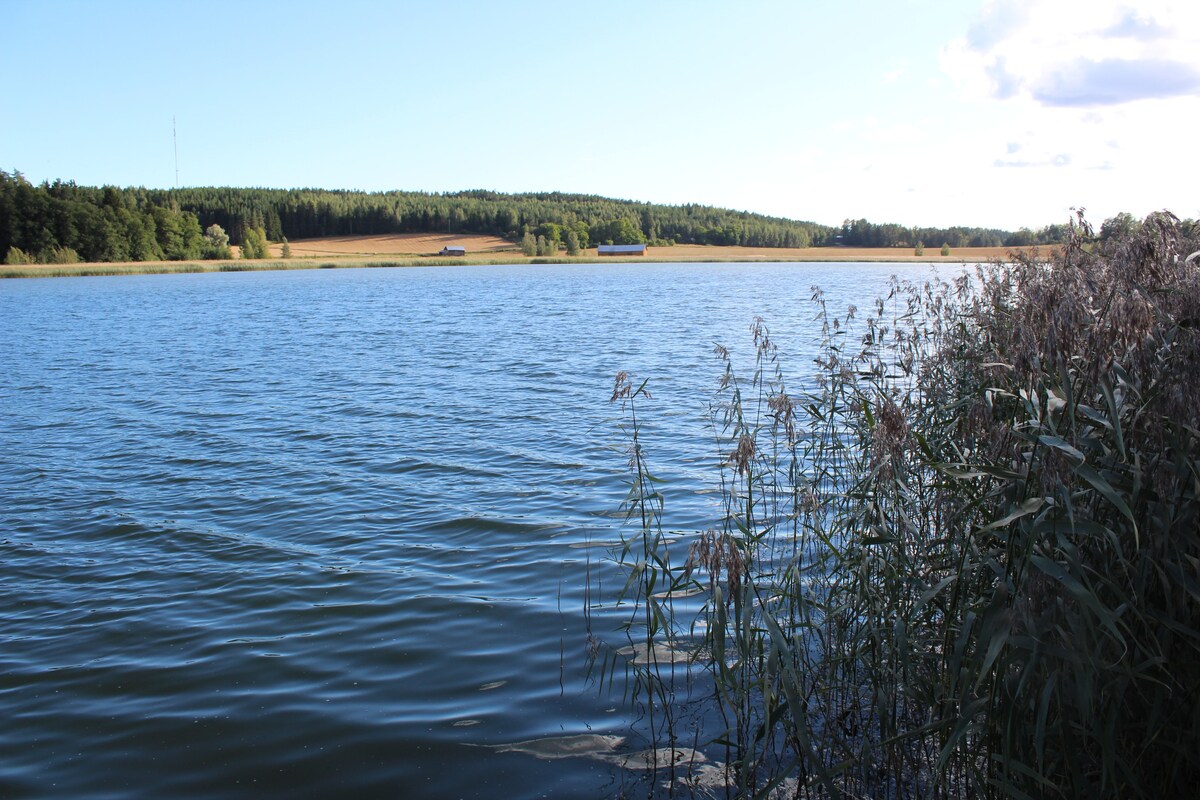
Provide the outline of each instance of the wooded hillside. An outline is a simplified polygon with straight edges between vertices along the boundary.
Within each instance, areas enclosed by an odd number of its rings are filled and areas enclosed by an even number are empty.
[[[404,191],[368,192],[342,190],[205,187],[168,190],[79,186],[72,182],[32,184],[19,173],[0,172],[0,252],[7,260],[44,262],[178,260],[229,257],[228,243],[243,245],[243,253],[265,251],[265,242],[331,236],[437,232],[492,234],[515,242],[530,233],[557,241],[572,234],[580,247],[604,243],[688,244],[785,248],[839,245],[907,248],[916,245],[990,246],[1055,242],[1063,226],[1051,226],[1036,233],[960,227],[943,229],[871,224],[865,220],[847,221],[840,227],[692,204],[671,206],[560,192],[515,194],[478,190],[442,194]]]

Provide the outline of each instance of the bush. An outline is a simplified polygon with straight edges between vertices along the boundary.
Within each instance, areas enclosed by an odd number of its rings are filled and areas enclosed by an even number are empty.
[[[241,258],[246,259],[266,259],[269,255],[269,248],[265,232],[260,226],[256,228],[247,228],[243,233],[241,245]]]
[[[201,247],[201,257],[208,260],[224,260],[232,258],[232,252],[229,246],[229,237],[221,226],[215,223],[206,229]]]
[[[42,251],[39,256],[38,262],[46,264],[72,264],[79,263],[80,259],[78,254],[74,249],[66,247],[54,246]]]
[[[758,361],[745,390],[724,348],[717,348],[724,372],[716,419],[721,440],[723,514],[712,529],[677,540],[661,534],[661,497],[652,486],[635,424],[632,499],[641,532],[622,547],[639,613],[629,631],[665,653],[688,647],[687,630],[704,632],[693,658],[706,666],[725,724],[729,781],[747,796],[777,783],[794,796],[1183,797],[1200,782],[1200,501],[1200,391],[1200,268],[1183,256],[1200,248],[1169,214],[1158,214],[1095,250],[1083,220],[1049,263],[1024,256],[949,284],[897,287],[862,324],[830,315],[816,293],[825,335],[816,385],[789,395],[769,332],[760,320],[751,328]],[[670,664],[629,664],[646,701],[668,710],[675,695]],[[703,591],[702,625],[674,619],[670,597],[685,591]],[[624,375],[614,396],[629,404],[641,396]],[[859,325],[861,346],[850,348],[849,325]],[[671,725],[653,732],[676,743]]]
[[[36,263],[36,259],[29,255],[19,248],[11,245],[6,254],[4,262],[7,265],[23,265]]]
[[[944,243],[941,248],[940,252],[941,256],[945,257],[951,255],[951,249],[948,243]]]

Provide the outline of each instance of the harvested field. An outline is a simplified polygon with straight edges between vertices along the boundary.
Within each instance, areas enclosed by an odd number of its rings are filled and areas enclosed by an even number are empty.
[[[491,265],[532,263],[629,262],[840,262],[981,263],[996,259],[1006,260],[1014,249],[1029,250],[1035,248],[955,248],[949,257],[941,257],[939,248],[926,248],[924,256],[915,256],[910,248],[768,248],[685,245],[649,248],[645,256],[598,257],[594,247],[573,258],[561,252],[555,257],[530,258],[522,255],[515,244],[497,237],[483,235],[409,234],[405,235],[328,237],[290,242],[293,258],[281,261],[281,244],[270,245],[271,259],[244,261],[236,258],[225,261],[163,262],[115,262],[0,266],[0,278],[33,277],[55,277],[227,271],[367,267],[408,267],[464,264]],[[436,256],[447,244],[465,246],[466,257]]]
[[[728,260],[797,261],[851,261],[980,262],[1007,258],[1013,248],[1001,247],[973,248],[955,248],[947,258],[940,255],[940,247],[927,247],[922,256],[915,256],[912,248],[865,248],[843,247],[775,248],[728,246],[677,245],[670,247],[651,247],[644,258],[649,261],[724,261]],[[435,255],[446,245],[461,245],[467,248],[467,257],[491,257],[500,253],[520,261],[525,260],[516,244],[494,236],[470,234],[395,234],[391,235],[329,237],[294,241],[290,245],[294,257],[415,256]],[[271,256],[280,257],[281,245],[271,245]],[[582,253],[580,257],[597,257],[594,247]],[[556,258],[571,260],[563,251]]]
[[[472,234],[427,234],[423,233],[359,236],[342,236],[290,241],[292,257],[328,257],[394,255],[399,256],[409,256],[436,255],[444,246],[459,245],[466,247],[467,255],[488,255],[500,252],[511,251],[520,258],[518,245],[495,236]],[[271,244],[270,249],[271,257],[281,257],[281,244]]]
[[[913,248],[868,248],[846,247],[773,248],[730,246],[677,245],[672,247],[648,248],[647,260],[694,260],[699,261],[720,260],[805,261],[860,261],[963,262],[985,262],[996,259],[1006,260],[1013,250],[1028,250],[1032,248],[986,247],[952,248],[950,256],[940,256],[940,247],[926,247],[922,256],[915,256]]]

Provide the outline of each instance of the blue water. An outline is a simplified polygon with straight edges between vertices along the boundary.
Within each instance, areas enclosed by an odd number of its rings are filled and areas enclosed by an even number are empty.
[[[637,713],[586,669],[586,578],[606,575],[608,548],[619,535],[627,473],[618,409],[608,403],[616,370],[650,378],[654,400],[641,407],[650,459],[664,482],[670,527],[703,529],[716,511],[706,405],[718,376],[714,341],[748,359],[750,319],[764,316],[792,374],[804,375],[816,336],[810,287],[819,283],[836,310],[885,292],[888,275],[924,276],[929,267],[867,264],[743,265],[640,264],[308,271],[2,281],[0,294],[0,797],[161,796],[610,797],[636,780],[611,762],[586,757],[547,759],[503,747],[515,742],[579,734],[628,735]]]

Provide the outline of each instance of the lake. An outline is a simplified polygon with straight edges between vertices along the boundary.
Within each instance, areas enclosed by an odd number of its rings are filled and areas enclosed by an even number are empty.
[[[608,553],[622,530],[627,473],[620,408],[608,403],[618,369],[649,379],[653,400],[638,406],[648,458],[664,482],[668,527],[705,529],[718,511],[707,405],[720,372],[712,344],[725,343],[742,364],[753,355],[747,329],[755,314],[765,318],[796,382],[808,373],[817,336],[810,286],[821,285],[833,311],[884,293],[889,275],[923,279],[930,267],[898,264],[646,264],[260,272],[4,281],[0,283],[0,570],[0,797],[170,796],[612,797],[640,781],[614,757],[545,757],[581,736],[607,736],[616,757],[647,746],[619,687],[601,686],[587,668],[585,609],[587,577],[604,581],[596,603],[610,604],[619,586]],[[620,612],[601,608],[593,621],[598,636],[611,637]]]

